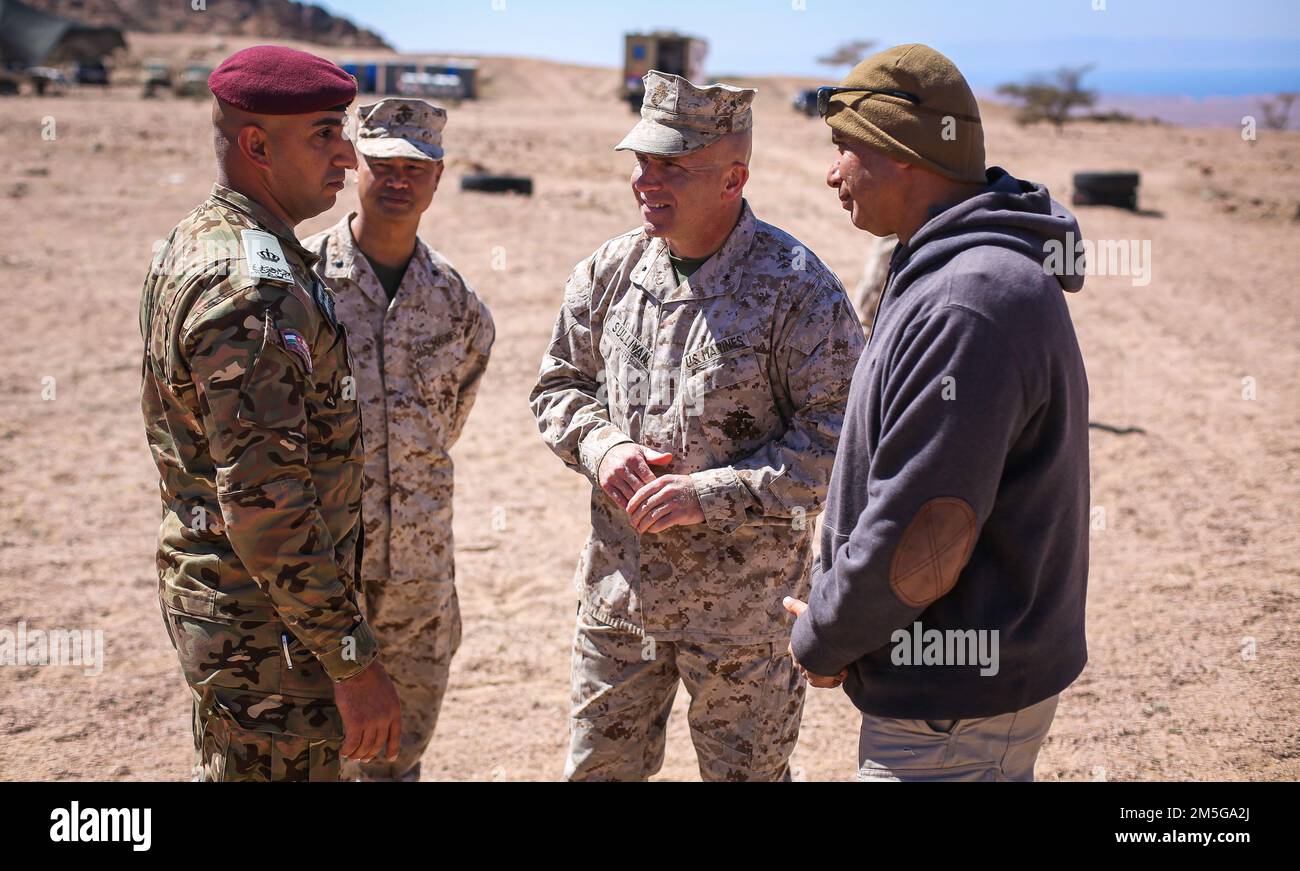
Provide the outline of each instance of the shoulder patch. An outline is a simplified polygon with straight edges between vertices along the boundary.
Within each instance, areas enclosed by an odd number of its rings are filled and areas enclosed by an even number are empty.
[[[249,273],[254,278],[289,284],[294,284],[293,274],[278,240],[273,234],[264,231],[245,229],[240,233],[245,259],[248,265]]]

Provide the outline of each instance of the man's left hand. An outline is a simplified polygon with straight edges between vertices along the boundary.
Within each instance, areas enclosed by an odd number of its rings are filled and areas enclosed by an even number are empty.
[[[674,526],[699,524],[706,520],[692,478],[688,475],[664,475],[640,487],[627,504],[626,509],[632,524],[640,534],[657,533]]]
[[[809,684],[817,688],[834,688],[840,686],[847,677],[847,669],[841,670],[838,676],[832,677],[813,674],[797,662],[791,645],[789,651],[794,665],[803,673]],[[807,611],[808,605],[802,601],[788,596],[783,599],[783,605],[787,611],[797,617]]]

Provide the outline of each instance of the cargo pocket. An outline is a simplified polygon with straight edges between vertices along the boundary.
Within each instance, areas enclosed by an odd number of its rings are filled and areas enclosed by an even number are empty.
[[[200,723],[196,724],[196,737],[223,722],[238,730],[313,739],[341,739],[344,735],[341,718],[334,703],[333,684],[314,655],[279,621],[245,621],[219,617],[200,617],[172,611],[178,655],[186,681],[199,697]]]
[[[693,680],[706,682],[695,689],[691,708],[701,705],[701,712],[691,711],[691,730],[703,779],[717,781],[774,781],[788,777],[788,762],[797,741],[806,686],[782,644],[731,646],[722,651],[707,651],[703,659],[717,664],[709,667],[707,679],[698,665],[693,667]]]
[[[785,644],[773,643],[767,679],[764,685],[768,691],[765,707],[765,722],[760,724],[751,760],[751,767],[759,772],[776,773],[785,772],[798,740],[806,694],[807,685],[801,673],[794,663]]]
[[[462,623],[457,594],[453,587],[452,593],[442,608],[441,621],[446,628],[439,627],[440,638],[435,651],[435,660],[450,660],[456,653],[460,646],[462,638]]]
[[[199,742],[201,748],[196,779],[202,782],[330,782],[339,780],[341,739],[316,738],[246,729],[232,719],[226,712],[216,709],[205,720],[203,733]]]
[[[270,623],[213,616],[200,617],[168,608],[174,643],[186,681],[196,689],[221,687],[225,689],[264,692],[278,692],[280,676],[279,652]]]
[[[158,601],[166,630],[173,650],[177,650],[176,634],[173,625],[173,617],[161,595]]]

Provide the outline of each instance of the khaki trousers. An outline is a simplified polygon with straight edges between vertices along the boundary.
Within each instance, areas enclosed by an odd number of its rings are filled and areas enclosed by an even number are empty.
[[[1032,782],[1037,755],[1053,721],[1060,695],[1055,695],[1024,709],[991,717],[950,720],[895,719],[864,714],[859,741],[859,781],[1000,781]]]

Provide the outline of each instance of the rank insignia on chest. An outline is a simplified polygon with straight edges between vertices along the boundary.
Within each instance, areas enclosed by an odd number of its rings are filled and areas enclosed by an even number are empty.
[[[285,348],[302,360],[309,375],[313,372],[312,358],[310,348],[306,340],[298,331],[291,329],[280,329],[279,333]]]

